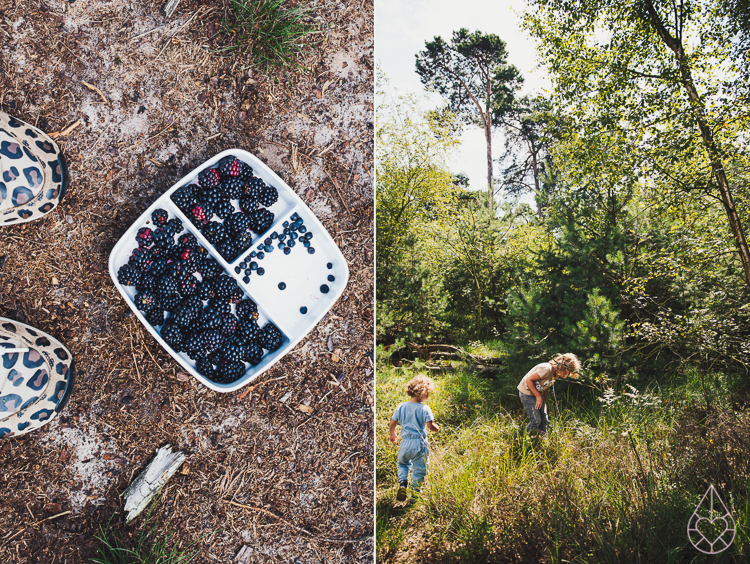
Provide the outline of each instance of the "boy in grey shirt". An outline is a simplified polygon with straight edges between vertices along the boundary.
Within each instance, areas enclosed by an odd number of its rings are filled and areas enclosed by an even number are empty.
[[[399,405],[392,416],[389,427],[390,441],[395,444],[399,441],[395,433],[397,424],[401,424],[401,442],[398,454],[398,472],[399,488],[396,499],[402,501],[406,500],[409,470],[413,467],[412,480],[412,487],[415,491],[419,491],[428,471],[429,446],[425,430],[436,432],[440,429],[434,422],[434,417],[430,408],[423,402],[429,398],[430,393],[434,388],[433,380],[423,375],[418,375],[407,384],[406,393],[410,396],[410,400]]]

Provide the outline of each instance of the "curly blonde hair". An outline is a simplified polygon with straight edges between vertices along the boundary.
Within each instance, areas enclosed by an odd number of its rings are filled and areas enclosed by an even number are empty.
[[[411,379],[405,389],[407,395],[411,397],[422,397],[433,390],[435,386],[434,381],[428,377],[420,374]]]
[[[575,354],[571,353],[557,354],[550,362],[553,366],[558,365],[568,369],[569,373],[569,377],[574,378],[574,379],[579,377],[579,372],[581,369],[581,363]]]

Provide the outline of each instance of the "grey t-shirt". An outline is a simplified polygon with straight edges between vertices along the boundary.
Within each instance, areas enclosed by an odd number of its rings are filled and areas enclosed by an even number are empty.
[[[536,372],[540,376],[540,380],[534,382],[536,389],[540,392],[542,392],[550,387],[555,382],[555,377],[552,366],[548,361],[537,365],[528,372],[523,378],[517,387],[520,392],[526,395],[533,395],[528,386],[527,378]]]
[[[398,422],[401,426],[401,438],[424,438],[426,435],[426,423],[435,419],[429,406],[425,404],[417,402],[406,402],[399,405],[392,416],[392,420]]]

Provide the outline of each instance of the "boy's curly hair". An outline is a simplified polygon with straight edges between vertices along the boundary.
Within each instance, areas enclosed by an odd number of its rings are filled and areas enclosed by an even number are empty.
[[[574,378],[578,378],[581,367],[581,363],[575,354],[571,353],[557,354],[553,359],[550,360],[550,364],[555,365],[561,365],[569,370],[570,374],[569,377]]]
[[[411,380],[409,382],[406,387],[406,394],[412,397],[423,397],[427,392],[431,392],[435,386],[434,381],[428,377],[420,374],[416,376]]]

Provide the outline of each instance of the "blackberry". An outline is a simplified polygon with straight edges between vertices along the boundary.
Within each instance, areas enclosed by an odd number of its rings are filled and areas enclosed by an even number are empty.
[[[134,298],[134,302],[136,306],[139,310],[143,312],[147,312],[152,309],[156,307],[158,301],[154,293],[147,291],[139,291]]]
[[[243,296],[243,292],[242,291],[238,286],[232,293],[229,298],[229,301],[234,304],[238,303],[242,300]]]
[[[152,259],[152,264],[149,270],[149,273],[158,278],[164,274],[167,270],[168,266],[168,260],[165,256],[157,255]]]
[[[196,237],[191,233],[185,233],[178,238],[177,242],[180,247],[188,247],[196,249],[199,245]]]
[[[234,240],[234,246],[236,254],[240,254],[244,252],[249,249],[252,243],[252,238],[250,234],[246,232],[237,235]]]
[[[177,189],[171,196],[171,198],[175,205],[184,212],[188,211],[191,205],[197,201],[197,195],[193,185],[187,185]]]
[[[235,211],[234,205],[227,199],[219,201],[214,208],[214,214],[220,218],[225,219],[234,213]]]
[[[177,259],[187,264],[192,265],[196,264],[200,259],[199,253],[197,249],[187,246],[178,248],[177,253]]]
[[[223,272],[223,269],[216,259],[212,257],[203,258],[198,267],[198,271],[204,279],[207,278],[213,278],[217,276]]]
[[[182,299],[182,297],[177,293],[166,295],[160,295],[159,298],[161,307],[169,312],[173,312],[179,305]]]
[[[167,296],[178,292],[178,284],[176,279],[169,275],[163,275],[158,279],[156,284],[156,288],[160,296]]]
[[[197,294],[201,300],[208,300],[216,297],[215,285],[212,279],[204,279],[201,283]]]
[[[188,274],[180,280],[179,285],[179,289],[180,293],[184,296],[192,296],[198,294],[200,283],[192,274]]]
[[[272,226],[275,215],[267,209],[262,208],[256,210],[249,214],[251,219],[251,224],[250,226],[253,231],[260,234],[268,230]]]
[[[129,265],[141,272],[147,272],[151,266],[153,261],[153,255],[146,249],[137,246],[133,251],[128,261]]]
[[[203,190],[207,190],[211,188],[217,187],[220,183],[220,177],[219,173],[216,169],[212,168],[208,168],[201,171],[198,176],[198,184]]]
[[[202,332],[202,342],[204,350],[207,354],[209,354],[220,348],[224,339],[224,337],[219,329],[210,329]]]
[[[220,328],[221,323],[221,313],[215,310],[208,308],[204,308],[200,316],[197,321],[197,327],[203,330]]]
[[[177,352],[181,352],[182,348],[183,332],[179,325],[176,324],[172,318],[169,318],[163,325],[160,332],[162,339],[172,348]]]
[[[216,245],[216,249],[228,262],[232,262],[236,257],[238,253],[234,241],[230,239],[227,239]]]
[[[240,172],[239,177],[243,182],[247,182],[253,178],[253,170],[251,166],[246,163],[241,161],[240,166]]]
[[[247,214],[236,212],[231,215],[224,221],[224,225],[235,234],[247,231],[251,226],[253,222],[252,218]]]
[[[143,273],[139,281],[135,286],[138,292],[154,292],[156,288],[156,278],[149,273]]]
[[[227,238],[227,231],[224,224],[210,220],[201,230],[201,231],[208,241],[215,246]]]
[[[136,240],[139,247],[147,247],[153,244],[153,232],[149,227],[144,227],[139,229],[136,236]]]
[[[231,313],[227,312],[227,313],[220,313],[221,323],[218,329],[221,331],[222,335],[226,337],[232,335],[236,331],[238,322],[237,318]]]
[[[247,320],[252,318],[252,314],[258,312],[257,304],[252,300],[248,298],[244,299],[235,306],[235,312],[238,318]]]
[[[320,292],[324,294],[326,294],[329,292],[329,288],[328,285],[324,284],[320,286]]]
[[[240,319],[237,323],[236,333],[246,342],[258,342],[260,343],[262,335],[262,331],[258,325],[256,320],[252,318],[247,319]]]
[[[230,298],[239,288],[235,279],[230,277],[226,275],[220,275],[216,280],[215,284],[216,292],[217,297]]]
[[[219,186],[203,191],[199,197],[199,202],[207,204],[214,208],[220,201],[228,199],[226,191],[223,187],[224,186]]]
[[[189,332],[185,337],[183,342],[184,350],[192,359],[196,360],[204,358],[209,354],[204,350],[203,335],[198,332]]]
[[[242,212],[249,214],[254,211],[258,208],[258,203],[256,199],[250,196],[246,195],[239,196],[239,207]]]
[[[183,230],[183,225],[182,221],[178,218],[172,218],[167,222],[165,226],[173,236],[179,233]]]
[[[146,312],[145,318],[148,323],[153,326],[161,326],[164,322],[164,310],[160,307],[156,307]]]
[[[255,342],[251,342],[246,344],[245,353],[242,360],[243,360],[249,363],[253,366],[255,366],[260,363],[263,353],[261,346]]]
[[[229,384],[238,380],[245,374],[245,366],[243,362],[224,359],[218,363],[213,380],[218,383]]]
[[[192,222],[199,226],[204,225],[209,221],[213,214],[212,208],[207,203],[195,203],[190,208],[188,214]]]
[[[246,182],[244,192],[245,190],[245,194],[258,201],[260,195],[263,191],[265,185],[263,181],[259,178],[253,178]]]
[[[245,181],[235,177],[224,180],[223,185],[225,191],[229,199],[239,199],[244,193]]]
[[[230,155],[221,159],[219,162],[218,170],[220,175],[223,177],[235,177],[239,176],[241,169],[241,161],[235,157]]]
[[[174,311],[171,319],[173,319],[175,323],[183,327],[187,327],[191,323],[197,319],[200,314],[200,310],[197,311],[193,308],[183,302],[182,304],[177,307]]]
[[[261,343],[264,348],[272,352],[277,350],[281,345],[283,341],[283,336],[279,330],[273,324],[269,323],[263,327],[261,337]]]
[[[163,209],[160,208],[153,211],[151,215],[151,219],[155,225],[162,226],[166,225],[169,218],[168,213]]]
[[[118,271],[118,282],[123,285],[128,286],[135,286],[140,280],[141,276],[141,272],[131,264],[124,264]]]
[[[207,307],[217,311],[222,314],[231,312],[231,305],[228,300],[229,299],[216,297],[209,299]]]
[[[265,185],[258,195],[258,199],[261,205],[265,207],[269,207],[278,201],[278,192],[276,188],[269,185]]]
[[[213,362],[207,357],[200,359],[196,362],[196,370],[202,375],[210,379],[215,381],[216,377],[216,371],[214,367]]]
[[[161,248],[165,249],[170,246],[174,243],[173,234],[169,228],[165,226],[158,227],[154,232],[154,243]]]
[[[225,359],[233,361],[240,361],[245,353],[245,345],[236,334],[227,338],[222,344],[220,349]]]

